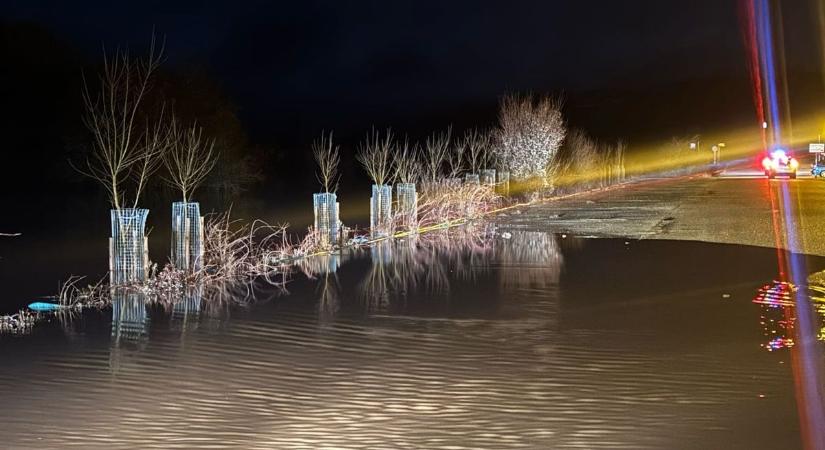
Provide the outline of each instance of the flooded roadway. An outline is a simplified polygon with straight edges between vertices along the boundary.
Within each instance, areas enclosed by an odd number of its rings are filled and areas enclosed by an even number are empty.
[[[67,326],[56,322],[37,327],[31,336],[0,337],[3,444],[11,448],[186,448],[209,447],[252,448],[798,448],[802,445],[795,393],[792,347],[769,345],[777,340],[768,305],[752,302],[761,287],[777,277],[777,252],[771,249],[690,242],[574,238],[507,228],[481,239],[419,243],[404,242],[324,260],[305,268],[313,277],[297,276],[287,287],[290,294],[262,288],[245,306],[218,303],[205,292],[201,303],[191,298],[167,310],[137,307],[134,299],[120,298],[113,311],[90,312]],[[823,259],[805,258],[808,271],[825,269]],[[822,342],[813,339],[818,356],[823,356]]]
[[[810,178],[800,169],[800,179],[792,180],[785,178],[769,180],[751,168],[729,170],[719,177],[697,176],[678,179],[666,178],[633,183],[609,190],[522,208],[498,219],[517,229],[609,237],[630,237],[636,239],[688,240],[792,249],[799,253],[825,256],[825,180]],[[796,241],[792,243],[786,242],[789,231]]]

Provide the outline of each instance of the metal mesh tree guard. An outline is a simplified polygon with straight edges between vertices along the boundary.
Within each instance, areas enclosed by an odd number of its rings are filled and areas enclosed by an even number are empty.
[[[145,209],[124,208],[111,210],[111,220],[112,236],[109,241],[110,259],[109,265],[110,273],[110,284],[119,285],[145,281],[148,267],[148,243],[144,233],[146,220],[149,210]]]
[[[401,215],[401,225],[409,229],[415,226],[417,217],[417,195],[415,183],[398,183],[396,186],[396,197],[398,213]]]
[[[372,236],[381,235],[388,235],[391,222],[392,210],[392,186],[388,185],[372,185],[372,190],[370,214],[370,227]]]
[[[505,195],[509,195],[510,183],[510,171],[505,171],[499,170],[497,173],[497,177],[498,190],[500,194]]]
[[[334,193],[313,193],[314,215],[314,227],[319,237],[321,247],[328,247],[338,242],[340,229],[339,212],[339,205],[337,201],[337,195]]]
[[[481,183],[485,185],[492,186],[496,184],[496,169],[482,169],[481,174]]]
[[[480,180],[479,179],[479,175],[477,174],[471,174],[467,173],[469,174],[465,174],[464,180],[465,184],[473,184],[478,185]]]
[[[124,288],[112,288],[112,337],[115,342],[124,341],[139,341],[148,335],[148,330],[149,320],[146,309],[146,297],[144,293],[136,289]]]
[[[203,260],[203,219],[200,215],[198,202],[173,202],[172,207],[172,264],[178,269],[186,271],[195,272],[202,268]]]

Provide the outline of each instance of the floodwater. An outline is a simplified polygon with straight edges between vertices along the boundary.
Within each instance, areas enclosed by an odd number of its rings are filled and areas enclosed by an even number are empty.
[[[790,449],[802,447],[791,327],[782,341],[782,319],[768,302],[754,303],[760,288],[778,276],[776,250],[690,242],[581,239],[536,232],[500,231],[477,238],[454,238],[390,244],[317,260],[286,284],[287,293],[275,286],[257,285],[248,299],[245,290],[219,294],[192,289],[180,303],[169,307],[145,307],[137,294],[118,295],[112,309],[87,312],[70,323],[42,322],[27,336],[0,336],[0,417],[3,447],[22,448],[420,448],[696,448]],[[825,261],[808,258],[807,271],[822,270]],[[807,342],[820,361],[824,353],[820,341]]]

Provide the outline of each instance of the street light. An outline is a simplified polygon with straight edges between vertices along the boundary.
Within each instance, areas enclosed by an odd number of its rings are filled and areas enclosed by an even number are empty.
[[[723,142],[721,142],[717,144],[712,146],[713,158],[713,163],[714,165],[719,164],[720,158],[719,159],[721,148],[723,148],[727,145]]]

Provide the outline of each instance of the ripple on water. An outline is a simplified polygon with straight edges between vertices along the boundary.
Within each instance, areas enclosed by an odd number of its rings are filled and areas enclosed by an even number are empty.
[[[292,296],[233,311],[230,319],[216,319],[203,312],[190,319],[197,324],[217,320],[224,325],[175,328],[171,322],[153,317],[144,336],[112,343],[108,331],[82,330],[76,340],[60,340],[53,331],[36,333],[27,340],[4,340],[1,348],[12,359],[0,374],[5,443],[11,447],[148,448],[470,448],[714,448],[734,437],[752,448],[775,444],[765,437],[766,410],[791,416],[772,431],[790,438],[789,447],[798,446],[792,406],[780,398],[792,395],[785,368],[758,347],[758,314],[747,301],[718,307],[716,299],[683,285],[659,289],[669,308],[634,301],[643,296],[633,291],[565,280],[565,258],[593,258],[624,251],[622,242],[590,241],[564,254],[552,236],[515,232],[508,243],[498,244],[458,274],[449,270],[463,254],[429,258],[428,264],[447,264],[448,285],[426,282],[426,272],[405,273],[420,280],[406,284],[403,295],[390,284],[380,295],[389,301],[378,311],[365,305],[365,279],[374,281],[374,263],[354,261],[350,271],[345,263],[337,278],[337,311],[331,317],[318,311],[316,281],[295,281]],[[604,263],[619,277],[636,278],[656,262],[632,264],[618,256]],[[735,337],[724,342],[688,333],[690,328]],[[673,326],[678,317],[690,317],[691,326]],[[777,399],[757,399],[761,391],[770,391]],[[387,273],[404,271],[387,262]],[[721,246],[706,246],[710,254]]]

